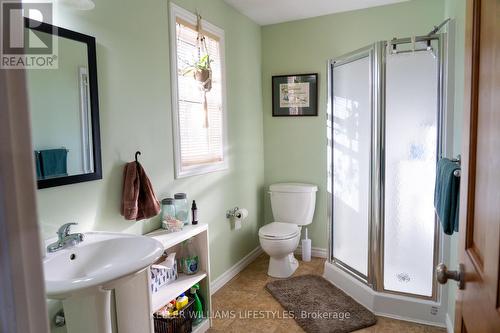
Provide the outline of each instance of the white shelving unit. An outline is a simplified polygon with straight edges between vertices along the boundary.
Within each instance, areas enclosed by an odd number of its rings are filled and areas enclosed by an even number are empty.
[[[179,253],[180,246],[183,241],[192,238],[194,246],[197,252],[199,259],[199,272],[193,275],[187,275],[180,273],[177,280],[163,287],[157,293],[152,293],[148,284],[148,291],[150,294],[150,309],[151,319],[153,313],[190,288],[193,284],[200,283],[200,288],[199,292],[204,301],[204,311],[207,318],[197,325],[193,327],[193,332],[198,333],[207,331],[211,325],[211,319],[207,317],[211,311],[211,307],[209,249],[208,224],[199,224],[197,225],[186,225],[182,231],[173,233],[167,233],[164,229],[159,229],[146,235],[155,239],[161,242],[168,253],[174,252]],[[150,273],[148,268],[148,280],[149,282]]]

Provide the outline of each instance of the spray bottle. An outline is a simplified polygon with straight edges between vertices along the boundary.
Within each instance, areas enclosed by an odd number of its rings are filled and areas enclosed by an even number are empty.
[[[200,299],[198,296],[197,292],[200,288],[199,284],[194,284],[190,289],[190,293],[194,299],[194,309],[195,317],[192,324],[196,325],[200,323],[203,319],[203,307]]]

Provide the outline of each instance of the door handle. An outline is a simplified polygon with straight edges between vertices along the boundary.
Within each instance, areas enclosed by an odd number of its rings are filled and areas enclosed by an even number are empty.
[[[449,271],[444,263],[439,263],[436,268],[436,273],[437,281],[441,284],[446,284],[449,279],[454,280],[458,282],[458,289],[463,290],[465,286],[465,269],[463,264],[459,264],[458,271]]]

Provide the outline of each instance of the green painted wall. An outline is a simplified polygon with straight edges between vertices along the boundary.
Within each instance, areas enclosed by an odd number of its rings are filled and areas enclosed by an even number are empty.
[[[355,50],[381,40],[425,34],[443,20],[444,0],[415,0],[410,2],[343,13],[262,27],[262,82],[264,110],[265,172],[265,185],[283,181],[297,181],[317,184],[319,188],[315,217],[310,229],[313,247],[326,248],[328,240],[326,210],[326,100],[327,96],[326,85],[326,64],[327,60]],[[279,74],[319,72],[319,117],[272,118],[271,76]],[[270,207],[266,200],[265,207],[265,222],[272,221],[272,215]]]
[[[446,0],[444,17],[453,19],[452,24],[448,27],[448,31],[454,37],[450,52],[451,70],[450,80],[451,90],[454,95],[449,97],[453,102],[453,112],[454,116],[453,121],[453,156],[462,153],[462,139],[463,123],[464,101],[465,49],[465,22],[466,0]],[[457,233],[452,236],[444,236],[449,238],[449,259],[447,264],[450,269],[455,269],[458,265],[458,244],[459,238]],[[452,283],[448,283],[448,316],[452,324],[454,324],[455,314],[455,304],[457,289],[456,284]]]

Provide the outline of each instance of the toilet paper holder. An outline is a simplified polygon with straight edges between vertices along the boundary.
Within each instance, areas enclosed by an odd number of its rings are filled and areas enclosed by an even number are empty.
[[[233,218],[240,219],[242,217],[239,212],[241,208],[237,207],[232,208],[234,209],[230,209],[226,211],[226,218]]]

